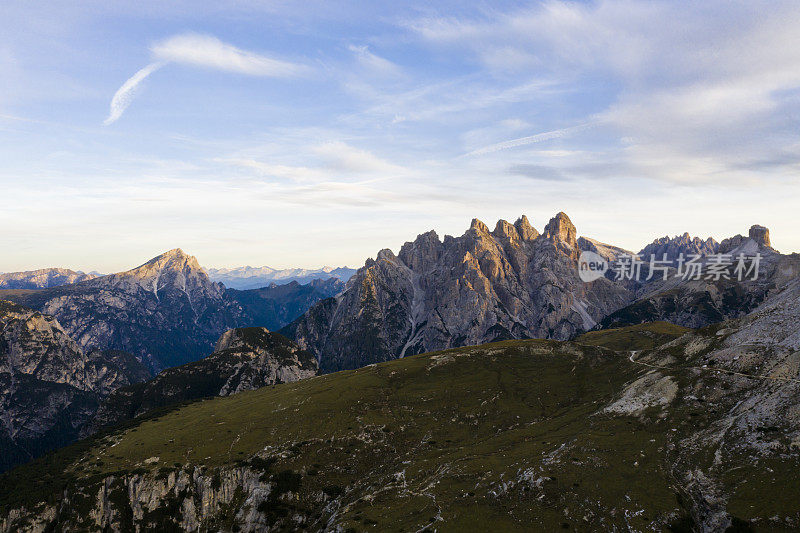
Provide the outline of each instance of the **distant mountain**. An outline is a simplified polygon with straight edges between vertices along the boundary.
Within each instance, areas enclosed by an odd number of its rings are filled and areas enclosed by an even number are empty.
[[[0,296],[39,310],[55,317],[84,350],[111,349],[129,351],[144,361],[154,372],[201,358],[224,331],[247,322],[239,304],[224,298],[224,289],[209,279],[195,258],[176,248],[161,255],[134,269],[75,284],[36,291],[4,292]]]
[[[476,218],[463,236],[440,239],[433,231],[418,236],[415,241],[404,244],[397,256],[388,249],[381,251],[350,279],[342,295],[318,303],[303,316],[282,331],[316,354],[324,371],[347,369],[427,351],[515,338],[545,338],[568,339],[579,332],[589,330],[608,314],[632,301],[634,293],[624,286],[603,278],[586,284],[578,278],[577,260],[582,246],[595,251],[600,245],[608,254],[622,249],[590,240],[578,241],[574,225],[563,212],[549,221],[541,236],[523,216],[513,224],[500,220],[493,231]]]
[[[54,287],[76,283],[96,278],[100,275],[96,273],[91,273],[87,274],[83,272],[60,268],[48,268],[39,270],[10,273],[0,273],[0,289],[38,289]]]
[[[306,284],[314,280],[321,280],[333,278],[346,282],[357,270],[346,267],[325,267],[313,270],[301,269],[287,269],[279,270],[268,267],[254,267],[246,266],[234,268],[207,269],[209,277],[214,281],[220,282],[229,288],[244,290],[265,287],[271,284],[284,284],[295,282]]]
[[[752,256],[757,253],[761,256],[758,279],[752,279],[686,280],[672,275],[668,280],[657,279],[640,287],[637,291],[635,299],[631,304],[615,311],[601,321],[599,328],[611,328],[663,320],[682,326],[697,328],[745,315],[756,308],[772,294],[785,286],[800,274],[800,254],[783,255],[771,247],[768,229],[754,224],[746,237],[739,235],[722,241],[717,248],[718,253],[727,254],[734,258],[741,254]],[[706,258],[704,264],[711,259]]]
[[[214,396],[226,396],[246,390],[253,390],[264,386],[292,382],[316,375],[318,367],[317,361],[312,354],[301,349],[293,342],[264,328],[241,328],[227,331],[218,341],[212,354],[201,360],[165,370],[149,381],[117,389],[104,401],[87,433],[134,418],[157,408],[191,400]]]
[[[0,470],[22,463],[47,451],[69,443],[77,438],[79,430],[92,416],[102,398],[120,386],[132,384],[149,378],[151,373],[131,354],[115,351],[93,351],[87,355],[54,318],[9,302],[0,300],[0,403],[2,414],[0,420]]]
[[[229,289],[225,294],[240,305],[253,324],[275,330],[282,328],[308,310],[311,306],[319,301],[336,295],[344,289],[345,284],[337,278],[315,279],[305,284],[301,284],[295,281],[285,284],[272,283],[268,287],[246,290]]]
[[[649,261],[652,255],[658,260],[663,260],[665,255],[668,260],[674,262],[678,259],[681,254],[685,257],[692,255],[699,255],[703,256],[717,253],[720,244],[710,237],[706,240],[702,240],[697,237],[692,238],[688,232],[680,236],[671,237],[667,236],[655,240],[640,251],[638,255],[645,261]]]
[[[0,290],[0,298],[7,299],[56,317],[62,326],[84,351],[115,349],[133,353],[154,372],[200,359],[209,353],[222,333],[235,327],[258,326],[278,329],[297,317],[319,300],[339,292],[341,283],[336,279],[304,285],[295,283],[250,291],[229,290],[210,279],[195,258],[176,248],[158,256],[134,269],[73,284],[38,290]]]

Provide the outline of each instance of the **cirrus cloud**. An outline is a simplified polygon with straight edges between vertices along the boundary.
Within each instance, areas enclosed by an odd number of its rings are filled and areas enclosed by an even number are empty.
[[[152,74],[167,64],[174,63],[253,76],[287,78],[303,75],[309,70],[305,65],[281,60],[238,48],[209,35],[187,33],[177,35],[153,44],[150,49],[154,61],[131,76],[115,93],[110,104],[109,113],[103,124],[110,125],[119,119],[131,103],[143,81]]]

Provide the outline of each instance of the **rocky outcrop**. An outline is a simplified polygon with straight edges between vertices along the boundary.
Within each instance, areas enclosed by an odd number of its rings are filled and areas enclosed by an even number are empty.
[[[435,232],[428,232],[403,245],[397,255],[388,250],[382,250],[351,278],[342,294],[318,304],[283,331],[319,357],[321,368],[326,371],[340,370],[433,350],[505,339],[526,337],[568,339],[578,332],[590,329],[602,318],[630,301],[632,294],[628,289],[605,278],[587,284],[578,278],[577,259],[580,251],[574,225],[564,213],[559,213],[549,222],[541,235],[522,217],[513,225],[501,220],[492,232],[482,221],[475,219],[463,236],[440,239]]]
[[[748,249],[750,252],[760,250],[775,251],[771,246],[769,231],[767,228],[759,225],[752,225],[748,233],[748,238],[740,234],[733,237],[725,239],[721,242],[718,249],[719,253],[727,254],[736,251],[740,251],[742,247],[749,244]]]
[[[0,289],[38,289],[54,287],[76,283],[96,278],[98,274],[91,273],[87,274],[79,271],[74,271],[62,268],[49,268],[31,271],[8,273],[0,273]]]
[[[680,256],[688,257],[692,255],[698,255],[703,256],[715,254],[719,248],[719,243],[710,237],[704,241],[698,237],[691,237],[688,232],[680,236],[671,237],[667,236],[655,240],[640,251],[638,255],[645,261],[649,261],[651,256],[660,261],[666,256],[667,261],[675,263]]]
[[[83,433],[88,434],[100,428],[134,418],[157,408],[212,396],[224,396],[269,385],[292,382],[316,375],[318,368],[317,361],[312,354],[301,349],[293,342],[279,334],[271,332],[264,328],[235,328],[224,333],[217,342],[213,353],[202,360],[165,370],[149,381],[118,389],[103,402],[92,423]]]
[[[76,342],[65,332],[54,318],[9,302],[0,301],[0,404],[2,408],[0,419],[0,447],[3,453],[0,462],[0,471],[75,440],[83,424],[90,419],[102,398],[116,388],[147,379],[150,375],[140,362],[127,353],[95,351],[87,356]]]

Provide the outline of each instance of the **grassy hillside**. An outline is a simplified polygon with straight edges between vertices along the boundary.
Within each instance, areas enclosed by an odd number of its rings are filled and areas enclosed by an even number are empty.
[[[692,499],[673,472],[676,444],[714,414],[694,411],[678,397],[667,415],[654,406],[638,417],[607,413],[602,409],[616,398],[625,385],[649,371],[629,361],[626,354],[587,344],[530,340],[504,342],[421,355],[222,398],[205,400],[169,410],[102,437],[86,441],[10,473],[0,480],[0,501],[3,511],[55,499],[66,486],[71,499],[56,523],[85,526],[101,481],[112,488],[122,483],[111,506],[136,508],[124,489],[147,480],[174,480],[181,471],[208,479],[220,492],[194,497],[197,505],[224,499],[204,517],[203,528],[230,529],[251,505],[276,529],[319,530],[337,525],[345,531],[452,531],[657,530],[690,531]],[[167,530],[187,494],[178,482],[166,481],[174,511],[145,512],[140,525]],[[730,483],[734,515],[745,515],[753,504],[753,483],[742,485],[732,477]],[[256,503],[259,496],[225,480],[246,478],[252,471],[270,492]],[[604,341],[592,333],[587,337],[599,345],[621,342],[638,331],[612,331]],[[652,341],[652,334],[672,337],[680,332],[661,324],[637,333]],[[792,504],[789,492],[762,510],[754,511],[748,518]],[[698,469],[713,458],[713,453],[696,458]]]
[[[667,322],[659,321],[638,325],[587,332],[575,338],[574,341],[581,344],[600,346],[614,350],[623,351],[652,349],[677,338],[691,331],[690,329]]]

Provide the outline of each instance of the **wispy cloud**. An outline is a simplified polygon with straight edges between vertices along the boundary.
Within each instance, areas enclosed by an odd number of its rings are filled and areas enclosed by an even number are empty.
[[[187,33],[174,36],[156,43],[150,48],[152,57],[155,61],[138,71],[119,88],[112,99],[108,117],[104,120],[104,125],[110,125],[119,119],[131,103],[143,81],[156,71],[170,63],[182,64],[196,67],[212,69],[253,76],[284,78],[298,76],[308,72],[309,68],[304,65],[276,59],[260,54],[240,49],[211,36],[192,33]]]
[[[154,72],[164,66],[164,62],[156,62],[148,65],[138,71],[131,77],[117,90],[112,99],[110,105],[109,114],[103,124],[110,125],[119,119],[131,103],[138,89],[143,81]]]
[[[200,67],[255,76],[286,78],[300,75],[308,71],[308,66],[276,59],[260,54],[240,49],[232,45],[225,43],[213,36],[189,33],[175,36],[155,44],[151,48],[153,57],[161,61],[178,63]]]
[[[494,144],[469,152],[464,156],[471,156],[482,155],[509,149],[522,146],[565,137],[572,134],[589,129],[597,124],[596,122],[588,122],[580,125],[544,132],[529,136],[514,139]]]
[[[360,46],[350,45],[348,49],[353,52],[361,65],[374,72],[384,75],[389,75],[394,76],[400,74],[401,70],[399,66],[391,61],[386,59],[371,52],[367,46]]]

